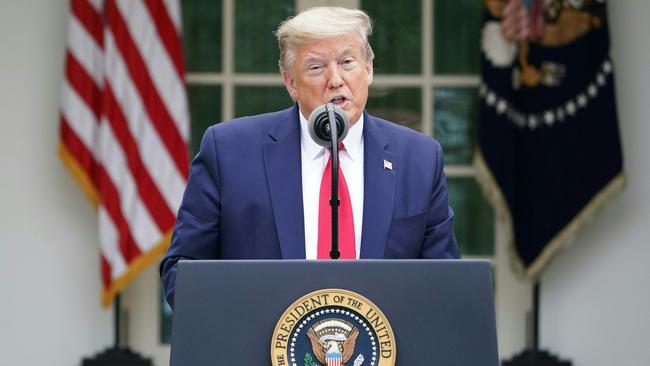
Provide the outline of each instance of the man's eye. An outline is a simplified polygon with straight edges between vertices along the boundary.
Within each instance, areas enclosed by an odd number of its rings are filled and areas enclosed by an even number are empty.
[[[309,71],[316,71],[321,69],[323,67],[320,65],[310,65],[308,68]]]
[[[350,70],[353,68],[354,68],[355,63],[355,59],[353,58],[344,58],[340,63],[341,67],[342,67],[346,70]]]

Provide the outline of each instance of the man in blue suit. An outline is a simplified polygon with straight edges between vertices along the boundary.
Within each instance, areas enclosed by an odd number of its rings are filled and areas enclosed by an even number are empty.
[[[370,115],[365,110],[369,87],[373,78],[373,52],[368,42],[371,26],[369,17],[362,11],[328,7],[311,9],[283,22],[276,33],[280,49],[280,70],[287,90],[296,103],[290,108],[282,111],[237,119],[212,126],[205,132],[199,152],[192,163],[189,180],[178,215],[170,247],[160,266],[168,302],[173,305],[177,260],[185,259],[321,259],[322,193],[319,201],[319,189],[323,191],[321,179],[329,166],[329,150],[316,145],[307,132],[307,119],[317,106],[331,102],[345,112],[351,124],[350,131],[343,141],[344,149],[340,154],[342,177],[349,195],[349,241],[342,244],[343,258],[459,258],[459,251],[453,231],[453,212],[448,204],[446,179],[443,170],[443,156],[440,144],[430,137]]]

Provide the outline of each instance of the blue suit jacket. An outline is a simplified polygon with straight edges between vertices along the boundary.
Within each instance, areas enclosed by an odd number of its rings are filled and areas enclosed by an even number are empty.
[[[177,260],[183,259],[305,259],[301,169],[300,125],[298,107],[294,106],[283,111],[242,118],[212,126],[206,131],[198,154],[192,162],[189,181],[179,211],[170,247],[160,266],[168,302],[173,304]],[[364,211],[360,258],[458,258],[459,252],[453,230],[453,212],[448,204],[446,179],[443,170],[443,156],[440,144],[430,137],[364,113]],[[384,168],[384,160],[392,162],[392,170]]]

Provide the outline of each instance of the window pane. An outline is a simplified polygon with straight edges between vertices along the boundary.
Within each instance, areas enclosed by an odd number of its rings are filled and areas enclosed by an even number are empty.
[[[435,100],[434,105],[435,109],[434,114],[434,137],[442,144],[445,155],[445,164],[471,164],[473,152],[476,141],[476,134],[478,91],[474,88],[439,87],[434,90],[434,96]]]
[[[188,88],[191,128],[191,156],[194,156],[199,150],[201,140],[206,129],[211,125],[221,121],[221,87],[208,85],[190,85]]]
[[[479,59],[480,31],[483,7],[483,1],[475,0],[436,0],[434,6],[434,74],[477,74],[479,69]]]
[[[273,33],[281,21],[294,14],[294,0],[278,0],[261,2],[256,0],[237,0],[235,4],[235,71],[240,72],[261,73],[278,72],[277,64],[279,53],[276,39]]]
[[[421,0],[385,1],[369,0],[361,2],[362,9],[368,13],[375,23],[373,25],[373,35],[369,38],[375,54],[374,67],[375,72],[379,74],[415,74],[421,72]]]
[[[277,87],[273,86],[269,87],[245,86],[247,87],[235,87],[235,112],[236,116],[245,116],[271,112],[289,108],[293,103],[288,93],[284,87]]]
[[[421,89],[417,88],[403,88],[381,87],[371,86],[369,93],[369,98],[367,104],[367,109],[370,114],[411,128],[420,131],[422,130],[421,121]]]
[[[448,178],[448,191],[450,204],[455,213],[454,229],[463,255],[493,255],[494,251],[494,214],[490,205],[485,199],[478,185],[473,178]]]
[[[204,0],[182,1],[183,24],[183,40],[185,59],[185,63],[187,71],[201,72],[217,72],[221,71],[222,45],[222,11],[221,1]]]

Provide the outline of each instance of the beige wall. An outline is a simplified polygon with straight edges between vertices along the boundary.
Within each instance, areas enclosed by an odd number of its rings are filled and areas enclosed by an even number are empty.
[[[66,29],[67,1],[3,0],[0,4],[0,293],[0,365],[52,365],[61,366],[78,365],[82,356],[91,356],[112,342],[112,312],[103,310],[99,306],[100,283],[98,275],[98,249],[96,215],[57,157],[58,130],[58,101],[61,84]]]
[[[612,55],[614,63],[618,107],[624,152],[624,160],[628,183],[626,190],[608,205],[572,247],[565,251],[543,276],[541,323],[542,321],[541,344],[573,360],[575,366],[600,365],[635,366],[650,364],[650,213],[650,92],[650,49],[647,45],[650,34],[650,2],[643,0],[609,1],[610,31],[613,44]]]

